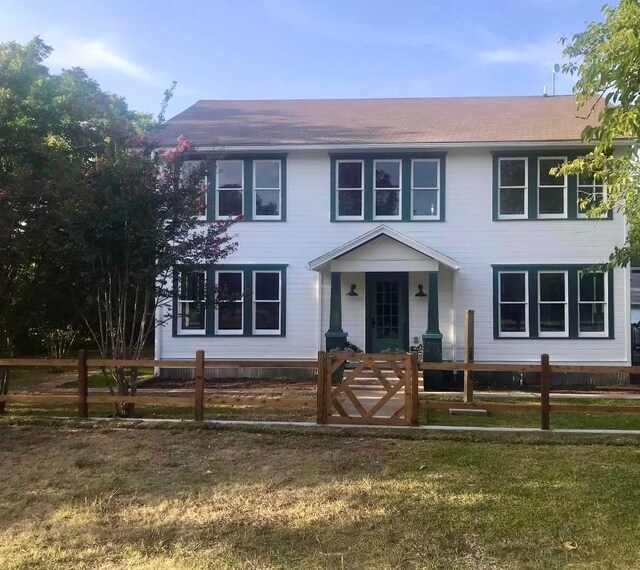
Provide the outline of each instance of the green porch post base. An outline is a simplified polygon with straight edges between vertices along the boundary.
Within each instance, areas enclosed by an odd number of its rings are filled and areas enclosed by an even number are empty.
[[[422,336],[423,354],[422,362],[442,362],[442,341],[443,335],[438,332],[428,332]],[[444,387],[443,378],[443,371],[424,370],[423,373],[424,390],[441,389]]]
[[[326,345],[326,352],[328,352],[332,349],[337,348],[344,348],[347,342],[348,334],[343,331],[332,331],[330,330],[325,333]]]

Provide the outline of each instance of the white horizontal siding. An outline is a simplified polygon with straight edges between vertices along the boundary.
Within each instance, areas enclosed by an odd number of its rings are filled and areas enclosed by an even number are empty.
[[[624,242],[624,226],[622,218],[616,214],[613,220],[590,220],[492,221],[492,156],[488,150],[450,150],[446,162],[446,222],[383,222],[398,231],[458,261],[462,267],[455,277],[456,296],[453,304],[453,272],[440,271],[440,323],[444,337],[445,359],[461,354],[465,308],[476,310],[476,359],[481,360],[518,361],[537,360],[541,352],[548,352],[554,361],[577,362],[629,362],[628,337],[629,307],[627,270],[616,270],[614,279],[615,339],[498,340],[493,338],[492,264],[591,263],[605,261],[613,247]],[[317,274],[306,267],[309,261],[378,226],[380,222],[330,222],[330,157],[323,151],[296,151],[289,154],[287,164],[287,222],[246,222],[235,225],[239,246],[238,251],[225,260],[230,263],[287,263],[287,337],[197,338],[173,338],[168,325],[158,332],[159,357],[191,357],[197,348],[202,348],[213,357],[238,358],[307,358],[315,356],[328,325],[329,284],[327,276],[322,285],[323,310],[318,309],[319,295]],[[360,318],[364,305],[364,279],[345,275],[343,279],[343,326],[353,343],[364,346],[364,318]],[[410,341],[426,329],[426,313],[414,297],[420,277],[416,274],[410,277]],[[351,283],[356,283],[360,297],[344,297]]]

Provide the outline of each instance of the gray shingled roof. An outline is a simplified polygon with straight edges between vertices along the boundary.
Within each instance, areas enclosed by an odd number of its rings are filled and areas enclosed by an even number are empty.
[[[596,123],[597,111],[587,120],[580,116],[587,112],[587,107],[577,111],[573,96],[528,97],[435,98],[320,100],[201,100],[168,121],[161,137],[163,144],[172,145],[180,134],[200,145],[208,146],[385,144],[491,142],[501,143],[543,141],[555,142],[579,141],[582,129],[589,123]]]

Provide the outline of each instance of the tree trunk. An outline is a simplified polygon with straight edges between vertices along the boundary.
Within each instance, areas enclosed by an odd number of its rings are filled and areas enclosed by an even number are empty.
[[[137,392],[137,380],[138,372],[137,368],[132,368],[127,375],[127,369],[124,367],[116,367],[113,373],[116,379],[116,383],[118,391],[118,395],[123,396],[135,396]],[[135,410],[135,404],[131,403],[124,403],[116,405],[116,412],[119,417],[133,417]]]
[[[0,367],[0,395],[4,395],[8,393],[9,379],[9,374],[10,370],[9,367]],[[4,402],[0,402],[0,414],[5,414],[5,406],[6,402],[2,401]]]

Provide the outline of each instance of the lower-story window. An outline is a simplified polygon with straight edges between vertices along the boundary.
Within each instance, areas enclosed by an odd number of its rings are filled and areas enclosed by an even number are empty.
[[[202,270],[181,271],[179,278],[179,288],[178,295],[179,299],[178,308],[178,329],[180,333],[197,334],[205,334],[206,330],[206,272]]]
[[[579,336],[584,337],[599,337],[608,336],[608,281],[604,273],[600,272],[580,272],[579,277],[579,286],[578,290],[579,298]]]
[[[502,265],[494,267],[494,338],[524,337],[529,338],[587,338],[592,337],[613,338],[613,273],[594,272],[586,265]]]
[[[568,299],[567,282],[567,271],[540,271],[538,274],[538,304],[539,332],[540,336],[568,336],[568,318],[567,303]]]
[[[216,333],[233,334],[243,334],[243,286],[244,276],[242,271],[216,271],[216,287],[217,297],[215,329]]]
[[[499,272],[499,330],[501,336],[528,336],[528,291],[527,272]]]
[[[174,324],[174,335],[238,336],[268,335],[277,336],[286,336],[286,266],[269,264],[251,265],[224,264],[195,271],[187,270],[177,270],[175,275]],[[206,283],[213,283],[212,294],[206,295]]]
[[[280,334],[281,304],[281,273],[278,271],[254,271],[253,276],[253,330],[254,334]]]

